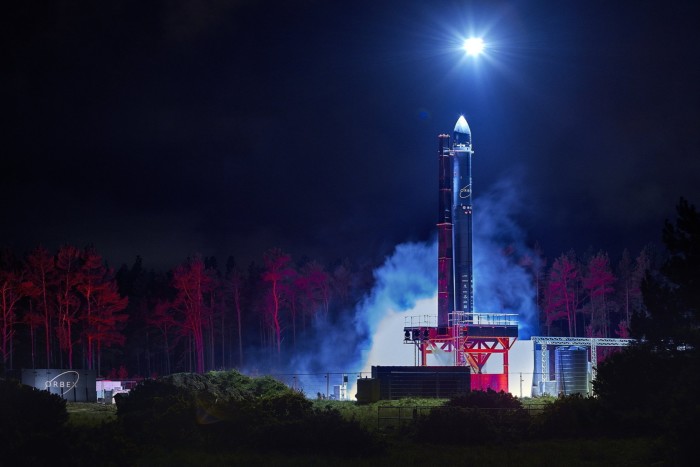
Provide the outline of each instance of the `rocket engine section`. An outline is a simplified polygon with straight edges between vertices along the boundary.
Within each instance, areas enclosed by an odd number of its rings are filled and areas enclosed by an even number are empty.
[[[448,135],[439,135],[439,206],[438,229],[438,326],[449,326],[449,314],[454,311],[473,312],[472,211],[472,191],[471,160],[473,153],[470,129],[465,118],[461,115],[454,128],[452,144]]]

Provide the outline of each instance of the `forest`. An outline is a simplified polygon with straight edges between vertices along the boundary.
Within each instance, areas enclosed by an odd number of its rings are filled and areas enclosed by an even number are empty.
[[[82,403],[74,403],[70,416],[65,398],[0,377],[0,438],[8,442],[3,459],[14,459],[17,466],[70,461],[70,465],[385,465],[412,464],[427,452],[438,461],[458,461],[484,465],[695,465],[697,456],[695,428],[700,410],[696,390],[700,382],[700,216],[694,206],[681,199],[676,222],[665,222],[662,235],[666,251],[662,260],[649,266],[638,285],[634,266],[630,288],[621,287],[623,267],[608,271],[602,254],[593,254],[565,276],[576,286],[563,293],[555,264],[574,263],[572,254],[560,256],[543,276],[542,321],[552,331],[595,331],[598,322],[628,320],[633,344],[601,361],[593,387],[594,396],[563,395],[553,398],[517,398],[506,392],[472,391],[430,404],[408,397],[382,409],[409,409],[413,416],[390,426],[379,426],[379,406],[360,402],[315,400],[269,375],[251,377],[233,369],[225,371],[193,371],[225,357],[248,359],[252,348],[263,348],[271,360],[290,351],[296,329],[298,345],[312,331],[311,320],[336,320],[334,276],[310,260],[304,267],[293,266],[289,255],[270,249],[261,267],[241,276],[231,262],[221,275],[212,259],[192,258],[162,277],[140,266],[111,271],[93,250],[64,247],[54,256],[39,248],[22,261],[3,269],[3,305],[13,304],[17,319],[7,332],[5,355],[23,346],[46,349],[31,355],[38,360],[51,357],[62,363],[105,365],[133,340],[133,307],[142,308],[135,330],[163,339],[145,339],[141,351],[155,354],[151,359],[189,365],[194,370],[145,379],[128,393],[115,396],[116,410],[109,418],[76,417]],[[291,292],[298,281],[316,292],[297,302],[297,316],[291,316]],[[576,307],[571,321],[563,311],[567,305]],[[223,335],[231,342],[216,354]],[[641,293],[643,308],[635,308],[636,293]],[[646,265],[641,254],[634,265]],[[303,310],[311,310],[318,315],[303,316]],[[110,404],[88,404],[95,407],[114,407]],[[34,315],[31,327],[25,317]]]
[[[192,256],[167,273],[147,268],[140,256],[129,266],[112,269],[94,247],[63,246],[53,253],[40,245],[23,257],[5,249],[0,256],[0,363],[6,369],[33,368],[83,368],[96,370],[98,375],[117,379],[151,377],[179,372],[202,372],[231,368],[266,371],[285,368],[297,352],[308,351],[318,334],[332,326],[343,327],[351,319],[356,305],[373,286],[372,266],[343,259],[327,265],[309,258],[297,260],[278,248],[270,248],[259,262],[240,268],[230,256],[222,268],[214,257]],[[563,253],[551,262],[539,254],[509,260],[530,273],[539,317],[539,336],[629,337],[632,317],[646,314],[642,291],[645,278],[657,271],[662,263],[650,247],[633,256],[625,249],[613,265],[607,252]],[[697,215],[695,208],[682,199],[678,206],[680,219]],[[667,221],[664,240],[674,227]],[[504,248],[503,255],[513,255],[512,250]]]

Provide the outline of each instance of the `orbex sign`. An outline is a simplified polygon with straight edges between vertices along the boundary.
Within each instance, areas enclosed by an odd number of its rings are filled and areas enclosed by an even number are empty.
[[[96,402],[96,371],[88,369],[64,369],[22,369],[22,383],[33,387],[40,390],[44,390],[56,395],[68,401],[75,402]]]
[[[45,389],[49,390],[55,388],[64,389],[60,392],[65,396],[70,390],[74,390],[80,379],[77,371],[70,370],[59,374],[51,379],[45,382]]]

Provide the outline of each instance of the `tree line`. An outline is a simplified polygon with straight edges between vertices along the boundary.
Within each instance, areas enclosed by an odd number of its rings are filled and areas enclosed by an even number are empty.
[[[18,346],[23,354],[29,354],[31,360],[21,362],[35,368],[38,363],[51,367],[73,368],[77,362],[82,367],[99,370],[104,349],[123,344],[125,339],[121,331],[128,317],[124,312],[129,300],[121,296],[113,276],[113,271],[105,266],[103,259],[93,247],[81,249],[66,244],[53,254],[43,247],[38,247],[23,260],[19,260],[6,251],[0,258],[0,353],[2,365],[12,369],[17,346],[24,339],[28,340],[28,347]]]
[[[650,247],[644,247],[636,257],[632,258],[628,250],[624,250],[616,267],[612,265],[608,254],[602,250],[579,258],[573,250],[558,256],[546,270],[541,280],[536,277],[538,285],[538,302],[541,319],[541,334],[547,336],[628,338],[631,318],[634,314],[643,312],[644,308],[641,287],[646,274],[652,268],[653,254]]]
[[[298,352],[321,351],[312,347],[320,332],[349,323],[356,305],[373,285],[372,266],[353,264],[347,259],[327,265],[309,258],[294,261],[290,254],[274,247],[264,253],[260,265],[254,262],[242,270],[230,256],[222,268],[213,257],[193,256],[166,273],[146,268],[139,256],[131,266],[124,265],[115,272],[91,245],[82,249],[66,244],[53,253],[39,246],[21,259],[5,249],[0,256],[0,360],[4,368],[88,368],[110,377],[149,376],[185,371],[202,373],[213,369],[236,368],[250,370],[259,364],[261,371],[280,370]],[[572,251],[559,255],[549,266],[543,255],[513,260],[529,272],[537,293],[535,299],[540,314],[538,335],[581,337],[629,337],[632,320],[648,314],[643,296],[645,279],[670,266],[655,267],[658,261],[648,247],[633,258],[626,250],[613,268],[606,252],[588,253],[580,257]],[[671,224],[667,223],[664,238],[678,249],[685,245]],[[679,206],[682,218],[692,217],[693,207],[683,200]],[[357,343],[368,336],[356,336]]]
[[[92,246],[82,249],[66,244],[53,253],[40,246],[21,259],[6,249],[0,253],[0,361],[4,368],[85,368],[120,378],[130,375],[149,376],[180,371],[203,372],[213,369],[251,366],[252,361],[280,367],[297,347],[298,342],[312,340],[321,323],[330,324],[342,313],[352,309],[358,295],[369,287],[369,277],[348,260],[338,261],[329,268],[308,257],[294,263],[289,254],[275,247],[265,252],[261,264],[252,263],[242,271],[231,257],[221,269],[214,257],[193,256],[166,273],[144,268],[142,257],[137,257],[132,267],[125,265],[115,272]]]

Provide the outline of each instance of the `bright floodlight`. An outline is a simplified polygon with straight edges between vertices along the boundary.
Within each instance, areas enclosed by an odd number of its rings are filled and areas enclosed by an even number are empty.
[[[464,45],[464,49],[468,55],[474,56],[478,55],[483,51],[484,47],[484,43],[482,38],[470,38],[465,40]]]

